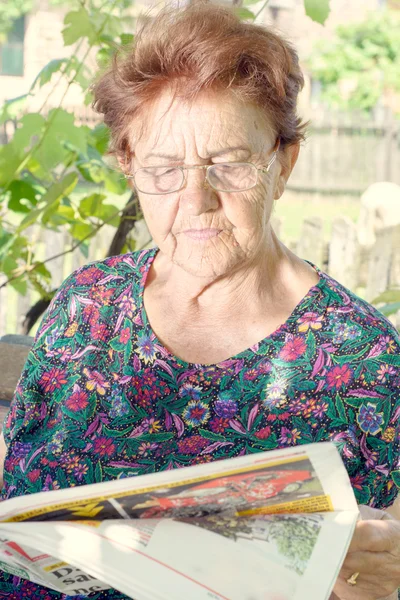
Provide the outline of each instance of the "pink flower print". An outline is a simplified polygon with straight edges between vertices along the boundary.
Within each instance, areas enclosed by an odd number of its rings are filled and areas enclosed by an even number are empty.
[[[138,454],[142,456],[143,457],[147,457],[154,450],[158,448],[158,444],[154,443],[147,442],[143,442],[139,447],[138,450]]]
[[[101,456],[112,456],[115,452],[116,447],[115,446],[112,439],[105,436],[101,436],[94,441],[93,451]]]
[[[245,372],[244,377],[245,380],[252,381],[256,379],[259,375],[260,374],[256,368],[251,368],[253,369],[249,369]]]
[[[325,402],[320,403],[322,404],[317,404],[313,411],[313,415],[318,418],[320,418],[324,417],[329,407],[327,403]]]
[[[131,328],[127,327],[123,329],[120,334],[119,341],[120,343],[125,344],[129,341],[131,334],[130,329]]]
[[[178,448],[180,453],[185,454],[189,454],[196,455],[208,445],[209,445],[209,440],[206,439],[199,435],[195,435],[178,441]]]
[[[377,372],[377,378],[381,383],[385,383],[387,382],[389,378],[388,376],[394,375],[396,374],[396,370],[391,366],[384,364],[379,367],[379,368]]]
[[[38,479],[40,477],[40,473],[41,473],[40,469],[36,469],[31,471],[27,474],[27,476],[30,482],[35,483]]]
[[[73,412],[77,412],[86,408],[89,404],[88,399],[88,395],[83,390],[79,389],[74,391],[70,397],[66,400],[66,404],[67,408]]]
[[[131,318],[133,317],[133,314],[136,309],[136,306],[134,301],[131,297],[127,295],[123,295],[118,305],[120,309],[122,314]]]
[[[301,438],[301,432],[296,428],[292,430],[289,429],[285,427],[281,427],[281,434],[279,440],[280,443],[286,445],[292,444],[296,443],[297,440]]]
[[[96,324],[100,317],[100,313],[98,308],[92,304],[88,305],[84,305],[86,306],[83,308],[82,315],[84,320],[89,322],[90,325]]]
[[[353,488],[362,491],[365,483],[366,477],[366,475],[361,475],[359,474],[352,477],[350,477],[351,484]]]
[[[214,417],[209,423],[210,429],[215,433],[219,433],[223,434],[225,431],[229,426],[229,419],[221,417]]]
[[[80,464],[76,466],[74,470],[74,475],[77,480],[78,481],[82,481],[83,477],[87,474],[88,470],[88,465],[86,464]]]
[[[297,323],[300,323],[298,330],[300,332],[305,332],[310,329],[317,330],[321,329],[323,320],[324,317],[315,313],[311,312],[307,312],[301,317],[297,321]]]
[[[299,336],[288,336],[289,338],[282,348],[279,354],[279,357],[286,361],[290,362],[294,361],[302,355],[304,354],[307,348],[304,338]]]
[[[43,391],[46,393],[53,393],[56,389],[60,389],[63,385],[67,383],[66,370],[62,370],[54,367],[49,371],[45,371],[41,376],[40,383],[43,387]]]
[[[100,304],[107,306],[110,304],[110,300],[115,290],[114,288],[109,288],[108,290],[105,286],[101,285],[99,286],[93,286],[90,291],[91,298]]]
[[[93,370],[94,371],[88,371],[90,370],[84,367],[83,372],[88,379],[86,384],[86,388],[90,391],[96,390],[100,395],[105,395],[106,389],[110,387],[109,383],[104,376],[97,371]]]
[[[335,366],[329,370],[326,376],[326,380],[328,389],[334,389],[339,390],[343,386],[348,385],[352,378],[352,372],[347,364],[342,365],[344,366]]]
[[[66,346],[62,346],[62,347],[57,349],[56,353],[59,359],[63,362],[65,362],[69,360],[72,354],[72,350],[71,348]]]
[[[104,275],[103,271],[95,267],[90,267],[88,268],[84,268],[82,272],[78,273],[75,277],[76,283],[80,285],[92,284],[93,283]]]
[[[92,338],[96,340],[104,341],[107,337],[107,326],[104,324],[96,323],[91,326],[90,331]]]
[[[255,433],[255,437],[261,440],[267,439],[270,436],[271,432],[271,428],[270,426],[266,426]]]

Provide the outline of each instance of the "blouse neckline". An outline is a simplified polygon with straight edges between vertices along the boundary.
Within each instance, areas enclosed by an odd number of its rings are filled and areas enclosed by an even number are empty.
[[[254,353],[261,345],[266,344],[288,329],[289,322],[293,321],[303,313],[303,306],[308,303],[308,300],[314,296],[319,296],[325,287],[326,279],[326,275],[318,266],[307,260],[301,259],[308,264],[316,271],[319,276],[319,281],[309,289],[305,295],[294,308],[287,320],[283,323],[273,332],[260,340],[252,346],[240,352],[217,363],[198,363],[188,362],[172,353],[159,339],[155,333],[150,323],[144,304],[144,291],[148,274],[159,248],[155,247],[149,250],[148,259],[146,265],[146,269],[143,275],[140,286],[140,291],[138,295],[140,302],[139,308],[142,316],[143,323],[149,333],[150,333],[153,343],[162,348],[163,354],[170,360],[186,369],[194,368],[197,369],[205,369],[215,367],[229,361],[236,361],[247,357],[250,353]]]

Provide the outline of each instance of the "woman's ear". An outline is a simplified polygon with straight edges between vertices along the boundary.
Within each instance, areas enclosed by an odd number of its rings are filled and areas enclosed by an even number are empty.
[[[131,149],[127,141],[126,141],[121,144],[121,148],[116,150],[115,155],[120,168],[124,175],[129,175],[132,173],[134,152]]]
[[[287,147],[279,152],[278,156],[279,162],[281,169],[280,173],[276,182],[274,193],[274,199],[277,200],[282,196],[285,190],[286,184],[295,165],[297,161],[299,154],[300,148],[300,144],[296,143]]]

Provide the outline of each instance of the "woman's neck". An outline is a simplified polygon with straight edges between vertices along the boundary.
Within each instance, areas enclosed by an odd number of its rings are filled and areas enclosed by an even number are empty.
[[[210,319],[211,315],[222,318],[227,316],[227,311],[239,314],[243,311],[256,313],[261,308],[271,307],[281,302],[287,292],[288,281],[292,280],[297,264],[302,262],[280,243],[275,235],[273,241],[268,250],[261,252],[254,259],[243,264],[235,271],[213,280],[197,277],[187,272],[182,268],[174,264],[160,252],[156,257],[149,275],[149,286],[154,282],[154,287],[161,291],[164,298],[168,298],[182,314],[200,315],[205,312]]]

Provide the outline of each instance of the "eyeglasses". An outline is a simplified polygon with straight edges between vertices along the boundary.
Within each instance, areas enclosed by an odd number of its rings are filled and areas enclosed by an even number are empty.
[[[277,156],[277,150],[275,150],[266,166],[258,167],[252,163],[242,162],[223,163],[211,165],[161,166],[155,166],[139,168],[133,175],[126,176],[127,179],[133,179],[137,190],[145,194],[154,195],[168,194],[178,191],[184,187],[186,179],[186,172],[190,169],[205,169],[205,180],[214,190],[222,192],[242,192],[251,189],[257,185],[259,172],[268,173]]]

